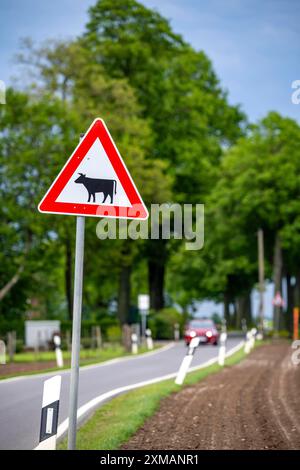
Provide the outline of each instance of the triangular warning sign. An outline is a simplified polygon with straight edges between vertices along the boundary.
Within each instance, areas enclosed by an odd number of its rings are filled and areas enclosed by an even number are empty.
[[[148,212],[108,130],[103,120],[96,118],[51,186],[38,206],[39,212],[73,215],[108,217],[136,219],[148,219]]]

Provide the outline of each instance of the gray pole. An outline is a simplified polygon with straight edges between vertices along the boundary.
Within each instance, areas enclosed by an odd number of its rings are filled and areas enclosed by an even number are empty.
[[[260,327],[261,333],[263,333],[264,311],[264,237],[263,230],[259,228],[258,233],[258,249],[259,281],[259,290],[260,296],[259,305],[259,309]]]
[[[84,249],[85,217],[81,216],[77,216],[76,221],[76,237],[75,260],[74,285],[73,313],[72,332],[71,363],[70,389],[69,394],[69,416],[68,439],[68,450],[75,450],[76,446],[77,420],[78,397],[79,375],[80,348],[81,338],[81,324],[82,302],[83,271]],[[80,135],[80,140],[84,137],[84,133]]]
[[[144,339],[146,335],[145,336],[145,332],[147,327],[147,312],[145,311],[141,311],[141,319],[142,333],[141,331],[142,335],[143,340]]]
[[[75,262],[74,291],[73,316],[72,333],[71,373],[70,381],[69,404],[69,417],[68,440],[68,450],[75,450],[76,446],[77,417],[78,395],[79,373],[80,342],[81,336],[81,323],[82,301],[83,268],[84,250],[84,239],[85,217],[79,215],[76,220],[76,239]]]

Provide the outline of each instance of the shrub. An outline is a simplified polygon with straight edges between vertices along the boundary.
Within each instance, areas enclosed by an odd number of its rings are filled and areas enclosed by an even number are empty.
[[[110,342],[120,342],[122,337],[122,332],[120,326],[116,325],[114,325],[108,327],[106,333],[107,340]]]
[[[177,322],[180,326],[181,334],[183,329],[184,323],[184,316],[177,311],[176,309],[172,308],[165,308],[157,312],[153,312],[149,314],[148,321],[148,325],[152,332],[153,339],[174,339],[174,326]]]

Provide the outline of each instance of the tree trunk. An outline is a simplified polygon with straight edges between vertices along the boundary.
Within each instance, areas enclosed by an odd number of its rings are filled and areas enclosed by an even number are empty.
[[[250,325],[252,321],[251,304],[251,293],[249,292],[245,294],[238,297],[236,301],[237,310],[235,326],[238,330],[242,328],[242,319],[246,320],[247,325]]]
[[[3,299],[11,290],[18,282],[24,270],[25,266],[26,258],[30,248],[32,239],[32,235],[30,231],[28,229],[27,235],[27,239],[25,245],[24,253],[23,256],[23,260],[20,264],[14,275],[11,278],[0,290],[0,301],[4,300]]]
[[[238,302],[235,301],[231,302],[231,304],[233,308],[233,313],[231,317],[230,325],[231,327],[235,327],[237,322],[237,303]]]
[[[299,308],[300,306],[300,273],[299,271],[296,275],[296,283],[294,289],[294,306]]]
[[[128,323],[129,319],[130,302],[131,272],[131,266],[122,266],[119,276],[119,283],[118,304],[118,308],[117,313],[119,320],[122,325]]]
[[[126,323],[122,325],[122,344],[123,346],[127,352],[131,352],[131,327],[127,324]]]
[[[0,290],[0,301],[4,300],[3,299],[10,291],[19,280],[22,272],[23,272],[24,268],[24,265],[20,265],[16,272],[12,277]]]
[[[228,295],[225,291],[224,296],[224,300],[223,298],[224,306],[224,311],[223,315],[226,322],[226,325],[229,326],[231,321],[230,310],[230,300]]]
[[[149,280],[150,307],[152,309],[158,311],[164,307],[164,284],[165,266],[155,260],[149,260],[148,266]]]
[[[277,232],[275,239],[274,253],[273,270],[273,280],[275,288],[275,296],[277,292],[282,293],[282,268],[283,264],[282,255],[282,251],[280,238]],[[281,322],[281,311],[282,307],[274,305],[273,312],[273,316],[274,330],[277,334],[279,330]]]
[[[295,288],[296,287],[291,284],[291,277],[289,273],[286,274],[287,292],[287,308],[285,322],[285,326],[291,334],[293,331],[293,318],[294,298],[294,294]]]
[[[66,294],[67,306],[68,316],[71,321],[72,317],[72,302],[73,304],[72,287],[72,248],[70,239],[66,238],[65,243],[66,252],[65,265],[65,284]]]
[[[165,272],[165,268],[167,260],[167,240],[159,239],[161,240],[149,240],[149,244],[148,246],[149,250],[148,255],[148,275],[149,285],[150,305],[150,309],[157,311],[162,309],[164,306],[164,292]]]

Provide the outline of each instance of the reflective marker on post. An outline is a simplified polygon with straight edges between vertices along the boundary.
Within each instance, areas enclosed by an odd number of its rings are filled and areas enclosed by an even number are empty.
[[[182,385],[184,381],[185,377],[190,366],[196,349],[199,345],[200,339],[199,337],[194,337],[191,341],[188,348],[187,354],[184,358],[182,362],[176,378],[175,383],[178,385]]]
[[[36,448],[36,450],[56,450],[56,439],[58,423],[59,405],[60,394],[61,384],[61,376],[54,376],[44,382],[43,395],[42,407],[41,416],[41,421],[39,445]]]

